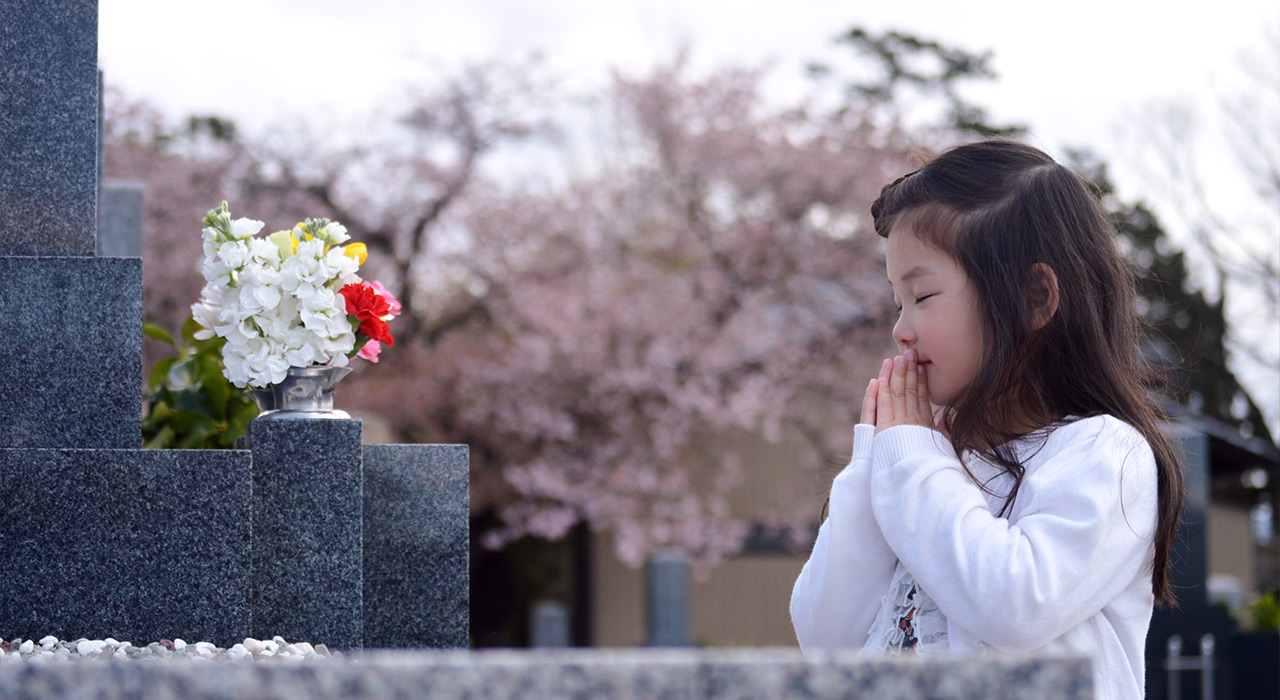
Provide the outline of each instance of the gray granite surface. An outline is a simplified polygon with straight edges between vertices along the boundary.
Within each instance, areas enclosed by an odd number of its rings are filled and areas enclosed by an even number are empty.
[[[363,447],[364,489],[364,644],[366,648],[467,647],[469,640],[469,451],[467,445],[367,445]]]
[[[97,3],[83,0],[3,0],[0,9],[0,135],[0,255],[31,256],[94,256],[97,159]]]
[[[226,645],[242,640],[249,632],[250,457],[243,451],[64,450],[0,449],[0,503],[5,507],[0,522],[0,637],[114,638],[142,644],[174,636]]]
[[[142,349],[142,260],[134,258],[0,257],[0,358],[0,448],[105,448],[128,449],[141,447]]]
[[[121,182],[107,182],[102,185],[97,211],[97,233],[96,237],[97,255],[101,257],[141,257],[143,244],[144,188],[141,183]]]
[[[332,649],[358,649],[362,643],[362,472],[361,423],[357,420],[270,420],[259,418],[250,423],[253,467],[253,567],[252,636],[270,638],[275,635],[325,644]]]
[[[57,664],[5,663],[0,674],[0,694],[10,700],[48,700],[90,697],[175,699],[238,698],[246,700],[429,698],[436,700],[952,700],[1088,700],[1092,695],[1086,658],[983,657],[930,660],[860,660],[852,653],[803,657],[792,648],[733,651],[685,649],[681,650],[623,650],[382,652],[358,657],[298,663],[244,662],[219,663],[106,661]]]

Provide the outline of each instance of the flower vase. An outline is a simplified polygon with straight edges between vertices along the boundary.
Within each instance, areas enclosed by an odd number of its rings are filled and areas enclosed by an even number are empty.
[[[270,387],[249,389],[249,394],[261,411],[257,419],[350,419],[348,412],[333,409],[333,393],[338,382],[350,373],[352,369],[345,367],[314,366],[305,368],[293,367],[288,369],[286,378],[281,382]]]

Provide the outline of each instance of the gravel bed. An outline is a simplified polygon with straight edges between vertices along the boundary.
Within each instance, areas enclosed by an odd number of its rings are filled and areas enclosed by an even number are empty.
[[[127,641],[120,641],[110,638],[103,640],[78,639],[73,641],[62,641],[50,635],[38,640],[24,639],[0,640],[0,661],[60,662],[111,659],[179,659],[194,662],[251,660],[256,661],[300,661],[310,658],[329,658],[342,656],[341,652],[330,652],[324,644],[314,645],[304,642],[289,643],[279,635],[267,641],[248,638],[228,649],[220,648],[209,642],[187,643],[181,639],[165,639],[142,646],[136,646]]]

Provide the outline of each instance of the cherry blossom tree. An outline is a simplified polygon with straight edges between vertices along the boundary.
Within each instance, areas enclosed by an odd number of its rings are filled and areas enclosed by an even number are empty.
[[[471,445],[473,511],[494,513],[501,525],[479,536],[494,548],[526,535],[558,540],[579,522],[611,535],[621,559],[637,565],[655,548],[679,547],[705,567],[737,549],[751,524],[729,507],[728,496],[740,483],[745,441],[717,437],[744,434],[806,441],[792,463],[777,465],[805,481],[844,458],[862,387],[888,346],[889,303],[877,244],[866,211],[882,185],[902,171],[914,146],[910,136],[874,111],[767,105],[761,94],[761,71],[731,68],[698,78],[680,58],[644,77],[617,75],[607,93],[594,96],[596,123],[604,124],[593,166],[571,177],[511,185],[492,164],[531,140],[556,145],[554,93],[531,72],[493,65],[470,69],[413,102],[387,131],[351,145],[246,143],[224,121],[208,118],[175,135],[136,104],[112,110],[108,162],[110,172],[148,183],[148,315],[173,325],[198,292],[198,221],[214,199],[230,199],[234,213],[265,219],[271,231],[305,215],[339,219],[371,252],[364,270],[390,287],[405,305],[381,364],[343,382],[343,407],[383,413],[406,440]],[[817,511],[781,504],[764,522],[806,538]],[[714,468],[693,471],[689,456],[710,440],[716,443]]]

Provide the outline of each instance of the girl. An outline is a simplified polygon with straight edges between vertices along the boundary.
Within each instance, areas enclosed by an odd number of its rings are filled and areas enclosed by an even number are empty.
[[[1095,696],[1100,700],[1143,698],[1145,638],[1154,603],[1175,603],[1165,574],[1183,495],[1179,460],[1158,425],[1158,413],[1143,387],[1131,273],[1117,249],[1116,233],[1083,181],[1044,153],[1016,141],[992,140],[956,147],[884,188],[871,209],[877,233],[886,239],[886,269],[900,313],[892,334],[902,354],[885,362],[866,390],[851,463],[833,481],[827,518],[792,593],[791,616],[802,649],[849,647],[887,653],[978,650],[1067,651],[1093,657]]]

